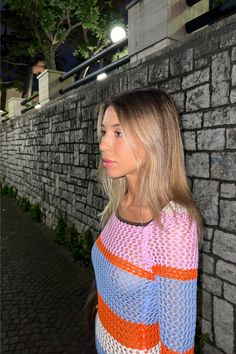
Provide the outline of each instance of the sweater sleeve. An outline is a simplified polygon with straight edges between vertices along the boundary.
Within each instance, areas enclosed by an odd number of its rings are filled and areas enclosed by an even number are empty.
[[[156,286],[158,298],[158,306],[160,333],[160,354],[193,354],[196,325],[196,312],[197,282],[198,254],[198,242],[197,229],[195,221],[191,221],[187,213],[183,208],[177,211],[169,210],[163,213],[162,222],[162,227],[151,243],[149,250],[151,254],[152,270],[155,275]]]

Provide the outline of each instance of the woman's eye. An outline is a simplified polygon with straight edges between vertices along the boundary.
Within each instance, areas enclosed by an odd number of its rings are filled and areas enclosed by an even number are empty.
[[[106,133],[106,131],[102,130],[101,129],[101,134],[103,137]]]
[[[115,130],[115,135],[118,137],[120,137],[124,134],[122,132],[116,131]]]

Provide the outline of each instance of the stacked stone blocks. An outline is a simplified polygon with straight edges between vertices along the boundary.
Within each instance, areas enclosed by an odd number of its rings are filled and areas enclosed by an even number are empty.
[[[179,109],[187,172],[194,196],[204,218],[205,226],[199,264],[198,318],[202,331],[209,334],[209,340],[204,349],[204,354],[232,354],[236,352],[236,224],[236,23],[235,15],[189,37],[185,41],[142,60],[114,71],[110,78],[104,82],[88,84],[66,95],[51,102],[38,112],[26,114],[1,125],[1,178],[5,177],[5,183],[17,188],[21,196],[26,196],[33,202],[37,202],[41,205],[45,221],[48,225],[53,226],[55,213],[59,211],[80,230],[90,226],[96,235],[100,232],[98,214],[104,207],[106,200],[97,182],[97,169],[99,161],[98,143],[96,133],[96,111],[98,103],[105,98],[126,90],[142,87],[159,87],[172,94]]]

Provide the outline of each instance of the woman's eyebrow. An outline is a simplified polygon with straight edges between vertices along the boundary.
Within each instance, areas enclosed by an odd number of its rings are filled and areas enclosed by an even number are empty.
[[[111,127],[116,127],[121,125],[119,124],[113,124],[115,125],[111,125]],[[105,127],[105,125],[103,124],[100,125],[103,127]]]

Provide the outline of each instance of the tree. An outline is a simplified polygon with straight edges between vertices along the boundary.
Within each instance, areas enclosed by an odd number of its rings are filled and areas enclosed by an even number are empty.
[[[33,45],[34,39],[32,35],[32,31],[26,24],[22,27],[22,20],[13,12],[3,6],[1,8],[1,78],[0,82],[1,94],[1,109],[4,110],[6,105],[6,94],[8,89],[14,88],[23,93],[27,91],[26,82],[26,78],[30,71],[32,58],[27,53],[29,45]]]
[[[72,33],[77,29],[78,37],[78,43],[77,54],[84,58],[89,56],[109,43],[109,27],[113,21],[117,20],[117,17],[112,9],[112,0],[66,0],[5,0],[5,4],[21,18],[22,24],[26,24],[31,30],[34,35],[34,40],[29,44],[27,52],[29,56],[33,57],[38,52],[43,53],[46,59],[48,68],[52,69],[56,69],[56,64],[55,60],[56,54],[61,44],[65,42]]]

